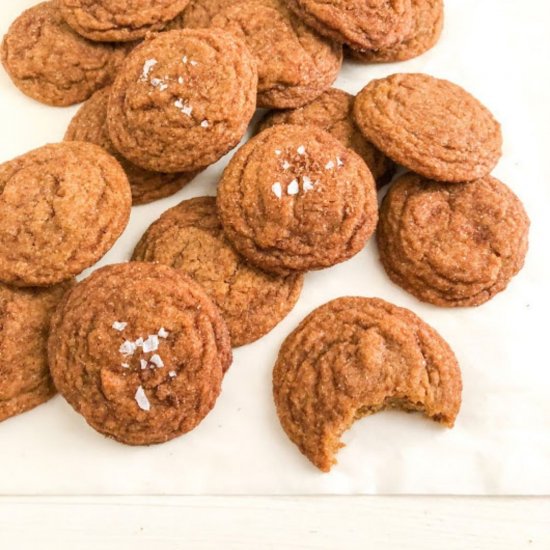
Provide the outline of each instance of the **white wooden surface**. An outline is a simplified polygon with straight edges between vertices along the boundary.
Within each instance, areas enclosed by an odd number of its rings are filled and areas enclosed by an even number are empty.
[[[223,497],[41,498],[25,498],[5,497],[0,500],[0,549],[5,550],[31,549],[36,550],[110,550],[219,549],[356,549],[489,550],[550,549],[550,498],[435,497]]]

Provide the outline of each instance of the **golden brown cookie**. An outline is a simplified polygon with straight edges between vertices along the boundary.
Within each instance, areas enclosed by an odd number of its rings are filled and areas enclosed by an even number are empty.
[[[298,300],[303,284],[303,276],[299,274],[284,276],[270,275],[251,266],[233,250],[225,238],[216,212],[216,199],[212,197],[199,197],[183,202],[163,214],[145,233],[134,251],[133,260],[159,262],[175,268],[192,278],[202,286],[220,309],[228,328],[234,348],[253,342],[268,333],[288,314]]]
[[[258,106],[277,109],[298,107],[316,98],[333,83],[337,76],[342,64],[342,46],[334,41],[322,37],[303,23],[290,12],[282,0],[243,0],[224,9],[213,18],[210,26],[228,31],[245,42],[256,60],[258,69]]]
[[[244,0],[190,0],[187,8],[169,23],[165,29],[170,30],[189,28],[205,28],[209,27],[213,18],[224,9],[237,4]]]
[[[0,165],[0,281],[19,286],[47,286],[69,279],[95,263],[109,250],[125,228],[129,218],[131,203],[130,189],[126,175],[116,160],[96,145],[78,142],[66,142],[58,144],[47,145]]]
[[[104,267],[69,292],[54,315],[48,345],[48,353],[52,375],[57,389],[75,410],[82,415],[91,427],[103,434],[130,445],[145,445],[166,442],[195,428],[213,407],[220,392],[223,376],[231,362],[231,350],[228,332],[219,312],[200,286],[175,270],[164,265],[136,262]]]
[[[2,358],[0,362],[0,422],[29,410],[45,402],[55,395],[55,388],[49,372],[47,360],[47,339],[49,332],[50,317],[71,283],[66,283],[47,288],[15,288],[0,283],[0,354]]]
[[[378,63],[403,61],[411,59],[424,53],[433,47],[438,42],[443,28],[444,16],[444,7],[443,0],[411,0],[413,12],[413,31],[411,36],[389,48],[383,49],[356,50],[348,48],[351,57],[360,61]]]
[[[166,174],[145,170],[128,161],[115,150],[109,137],[107,125],[107,110],[110,88],[107,87],[96,92],[79,110],[72,120],[65,135],[65,141],[83,141],[93,143],[103,148],[117,159],[125,171],[130,183],[132,194],[132,201],[133,205],[145,204],[171,195],[177,192],[198,174],[195,172]]]
[[[259,268],[278,274],[285,274],[329,267],[352,257],[362,249],[375,228],[378,212],[374,180],[367,166],[355,152],[345,147],[335,138],[326,132],[313,126],[277,125],[260,133],[238,151],[225,170],[219,185],[217,202],[221,221],[228,239],[242,255]]]
[[[285,0],[290,8],[309,25],[320,33],[328,37],[357,49],[375,49],[386,48],[402,41],[411,34],[413,15],[412,11],[411,0],[338,0]]]
[[[283,343],[273,373],[273,392],[278,415],[283,429],[304,455],[320,470],[328,472],[336,462],[335,455],[343,445],[340,441],[342,434],[358,419],[387,408],[398,408],[408,411],[418,411],[444,426],[452,427],[460,408],[462,386],[460,369],[452,350],[439,334],[410,311],[374,298],[348,297],[334,300],[313,311]]]
[[[184,10],[190,0],[57,0],[64,20],[79,34],[91,40],[103,42],[126,42],[143,38],[148,32],[161,30],[166,24]]]
[[[528,244],[529,219],[520,201],[508,187],[491,176],[470,183],[450,184],[430,181],[414,174],[404,175],[392,186],[383,203],[377,235],[381,261],[392,280],[421,300],[444,307],[476,306],[486,302],[497,293],[505,289],[511,279],[523,266]]]
[[[395,171],[395,164],[368,141],[364,137],[358,129],[353,119],[353,108],[354,96],[336,88],[331,88],[310,103],[294,110],[274,111],[267,114],[258,127],[260,131],[278,124],[312,125],[325,130],[338,139],[347,147],[352,149],[362,157],[371,171],[379,188],[389,182]]]
[[[81,102],[91,96],[93,92],[111,83],[128,51],[127,47],[89,42],[77,34],[64,22],[55,2],[43,2],[23,12],[13,23],[3,39],[1,57],[2,63],[13,82],[23,93],[40,102],[56,106],[66,106]]]
[[[228,33],[218,29],[164,32],[138,46],[127,58],[112,88],[108,109],[109,134],[116,149],[133,163],[147,170],[163,172],[189,172],[211,165],[239,143],[255,110],[256,101],[257,75],[255,63],[244,44]]]
[[[471,181],[486,176],[493,168],[501,156],[502,140],[500,125],[486,107],[458,85],[423,74],[396,74],[386,78],[372,81],[357,95],[354,107],[355,121],[365,137],[396,162],[430,179],[451,182]]]

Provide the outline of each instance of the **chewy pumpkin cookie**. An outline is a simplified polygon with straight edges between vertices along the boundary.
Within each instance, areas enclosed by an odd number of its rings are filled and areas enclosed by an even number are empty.
[[[326,36],[357,49],[378,49],[391,46],[400,42],[411,34],[413,15],[412,11],[411,0],[387,0],[382,2],[378,0],[285,0],[291,9],[310,26]]]
[[[423,74],[396,74],[386,78],[372,81],[357,95],[354,106],[355,121],[365,137],[396,162],[423,176],[440,181],[455,182],[471,181],[486,176],[494,167],[501,156],[502,140],[500,125],[486,107],[458,85]]]
[[[316,467],[327,473],[336,462],[335,455],[343,445],[340,441],[341,435],[358,419],[388,408],[399,408],[408,411],[420,411],[433,420],[447,427],[452,427],[460,408],[462,386],[460,370],[453,352],[439,334],[410,311],[373,298],[349,297],[334,300],[313,311],[283,343],[273,373],[273,392],[278,415],[283,428],[291,440]]]
[[[529,219],[520,201],[509,188],[495,178],[489,177],[469,183],[451,184],[429,181],[415,174],[407,174],[399,179],[386,195],[381,211],[377,235],[380,258],[390,278],[397,284],[423,301],[446,307],[475,306],[482,304],[507,287],[510,280],[523,266],[528,244]]]
[[[433,47],[439,39],[443,28],[444,14],[444,7],[443,0],[411,0],[413,13],[413,33],[403,41],[385,49],[354,50],[350,48],[349,51],[352,57],[361,61],[377,63],[403,61],[419,56]]]
[[[158,262],[169,265],[191,277],[202,286],[220,309],[229,330],[233,346],[241,346],[259,339],[273,329],[292,309],[299,297],[304,282],[301,274],[284,276],[270,275],[251,266],[233,250],[225,238],[216,212],[216,201],[214,197],[198,197],[183,202],[166,212],[147,230],[134,251],[133,260]]]
[[[239,143],[256,108],[256,90],[258,82],[255,63],[244,44],[226,32],[215,28],[164,32],[137,47],[128,57],[111,90],[107,117],[110,137],[116,149],[130,161],[145,169],[160,172],[190,172],[214,163]]]
[[[43,2],[25,11],[14,21],[3,40],[1,55],[2,63],[13,82],[23,93],[40,102],[56,106],[66,106],[81,102],[91,96],[93,92],[111,83],[128,51],[127,47],[89,42],[77,34],[64,22],[55,2]]]
[[[360,251],[375,228],[378,212],[374,180],[367,166],[359,156],[325,131],[311,126],[278,125],[260,133],[238,151],[225,170],[218,188],[218,209],[223,228],[229,240],[241,254],[258,267],[274,273],[285,274],[324,268],[346,260]]]
[[[47,288],[15,288],[0,283],[0,354],[2,358],[0,365],[0,422],[31,409],[49,400],[56,392],[49,371],[47,359],[47,341],[51,316],[70,284],[66,283]]]
[[[95,263],[109,250],[125,228],[129,218],[131,205],[130,189],[126,175],[116,160],[100,148],[92,144],[77,142],[47,145],[0,165],[0,281],[19,286],[47,286],[69,279]]]
[[[117,159],[127,175],[131,188],[133,205],[138,205],[148,203],[172,195],[178,191],[195,177],[198,172],[176,173],[170,174],[154,172],[143,169],[128,161],[116,151],[109,137],[107,125],[107,110],[110,88],[107,87],[95,93],[86,103],[84,103],[70,123],[64,138],[67,141],[83,141],[95,144],[103,148]]]
[[[48,344],[48,353],[52,375],[57,389],[75,410],[96,430],[123,443],[134,445],[145,445],[165,442],[195,428],[213,407],[220,392],[224,374],[231,362],[231,350],[228,332],[219,312],[200,286],[187,277],[166,266],[147,263],[136,262],[109,266],[99,270],[68,292],[54,316]]]
[[[161,30],[167,23],[178,15],[187,5],[190,0],[124,0],[120,1],[106,0],[58,0],[58,4],[65,20],[75,31],[91,40],[106,42],[124,42],[136,40],[144,37],[148,32]]]
[[[362,157],[371,171],[378,187],[381,187],[390,181],[395,169],[395,164],[365,138],[358,129],[353,119],[353,110],[354,96],[340,89],[332,88],[321,94],[318,98],[304,106],[293,110],[275,111],[268,113],[262,121],[259,127],[260,131],[278,124],[291,124],[303,126],[313,125],[328,132]]]

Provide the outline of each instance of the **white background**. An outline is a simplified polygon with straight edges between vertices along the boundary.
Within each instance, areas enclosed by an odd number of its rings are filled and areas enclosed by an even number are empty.
[[[237,351],[217,407],[196,431],[167,445],[149,449],[129,449],[97,436],[60,398],[0,426],[0,493],[5,495],[84,494],[268,494],[367,493],[550,494],[550,363],[547,353],[550,267],[547,252],[550,175],[548,165],[550,114],[548,61],[550,52],[550,7],[545,0],[447,0],[447,25],[438,48],[416,60],[392,66],[346,66],[337,85],[354,93],[371,79],[395,72],[421,71],[456,81],[487,104],[504,126],[504,156],[494,172],[522,198],[532,219],[531,246],[526,266],[507,291],[479,309],[442,310],[422,304],[390,283],[378,264],[373,243],[355,259],[335,268],[308,276],[300,305],[279,328],[260,342]],[[317,473],[289,442],[279,427],[271,402],[270,373],[280,342],[305,314],[328,299],[347,293],[378,296],[412,309],[440,331],[454,347],[464,372],[464,404],[455,429],[447,432],[418,417],[396,413],[384,413],[357,423],[344,439],[348,446],[339,454],[339,464],[329,476]],[[71,541],[76,533],[90,533],[103,523],[109,532],[119,532],[122,540],[169,542],[193,533],[195,543],[228,535],[228,547],[260,543],[262,533],[286,546],[335,547],[339,538],[326,538],[334,529],[348,545],[391,538],[411,541],[419,534],[425,549],[444,537],[448,547],[550,548],[548,500],[396,499],[161,499],[16,499],[8,496],[0,501],[0,541],[39,540],[40,530],[28,530],[26,521],[41,518],[44,533],[52,533],[56,518],[71,517],[77,531],[58,530],[59,541]],[[48,142],[59,141],[75,109],[56,109],[36,104],[16,91],[2,71],[0,75],[0,162]],[[125,260],[142,231],[166,208],[188,197],[215,192],[220,164],[171,199],[134,209],[130,228],[105,261]],[[4,31],[20,10],[36,2],[21,1],[0,4],[0,31]],[[465,539],[451,536],[460,525],[479,542],[456,546]],[[112,521],[116,503],[122,515],[135,521],[128,528]],[[450,527],[436,531],[432,522]],[[206,517],[216,518],[219,530]],[[147,535],[147,519],[153,522]]]

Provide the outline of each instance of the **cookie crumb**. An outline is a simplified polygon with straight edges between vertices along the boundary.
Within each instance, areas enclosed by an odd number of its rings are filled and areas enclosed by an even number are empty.
[[[118,331],[122,331],[126,328],[128,324],[127,322],[122,322],[116,321],[112,323],[112,328]]]
[[[145,411],[150,411],[150,403],[148,399],[142,386],[138,386],[135,396],[135,399],[140,409],[144,410]]]

